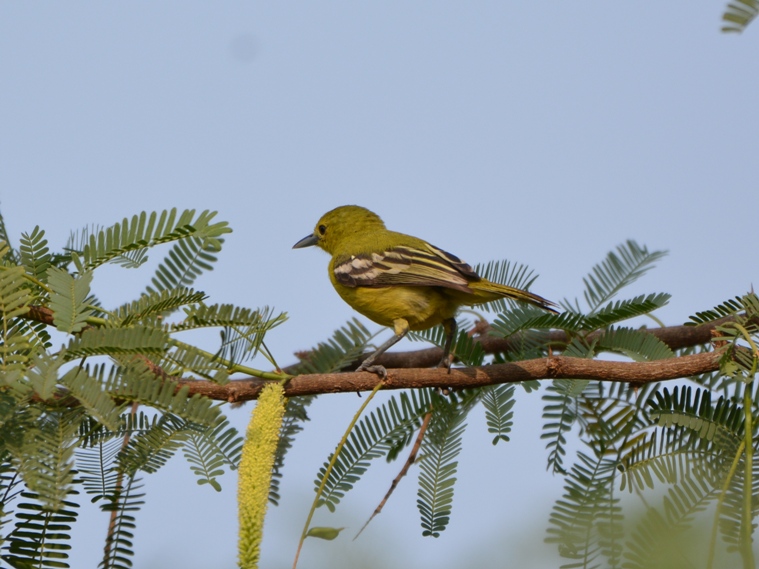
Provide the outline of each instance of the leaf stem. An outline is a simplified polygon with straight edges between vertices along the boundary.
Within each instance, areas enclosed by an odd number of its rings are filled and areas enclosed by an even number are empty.
[[[751,569],[755,567],[752,544],[752,512],[753,486],[752,482],[753,462],[753,451],[752,384],[757,368],[758,358],[754,356],[750,379],[744,386],[744,415],[745,424],[744,443],[745,447],[744,470],[744,494],[741,531],[742,535],[741,545],[744,568]]]
[[[296,553],[292,569],[296,569],[300,553],[305,540],[307,536],[310,524],[329,476],[346,442],[348,437],[358,420],[369,403],[381,388],[384,382],[380,381],[374,388],[356,413],[335,450],[322,478],[320,485],[317,490],[311,509],[306,520]]]
[[[746,443],[745,438],[739,446],[735,455],[733,462],[727,475],[721,491],[718,497],[714,518],[707,560],[707,569],[713,569],[713,565],[719,521],[721,511],[728,488],[737,470],[742,453],[743,454]]]
[[[190,349],[210,359],[222,363],[231,372],[235,372],[244,373],[251,376],[269,380],[285,380],[295,377],[284,372],[267,372],[233,362],[219,357],[212,353],[190,345],[173,338],[169,338],[169,344],[174,347]]]

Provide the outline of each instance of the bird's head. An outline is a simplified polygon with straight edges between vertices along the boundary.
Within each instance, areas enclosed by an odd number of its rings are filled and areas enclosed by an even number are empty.
[[[379,216],[365,208],[353,205],[337,207],[323,215],[316,225],[313,233],[296,243],[292,248],[301,248],[316,245],[331,254],[335,254],[343,247],[347,246],[352,242],[359,242],[363,237],[376,231],[385,229],[384,223]]]

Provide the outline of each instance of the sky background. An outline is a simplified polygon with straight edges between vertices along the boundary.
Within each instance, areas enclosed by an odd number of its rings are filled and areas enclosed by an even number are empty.
[[[187,2],[0,2],[0,208],[12,237],[41,225],[55,250],[63,247],[70,232],[90,224],[108,225],[139,212],[175,207],[216,210],[233,228],[215,269],[195,283],[214,301],[287,311],[290,320],[267,336],[267,343],[282,365],[295,362],[293,354],[324,339],[354,315],[331,288],[326,275],[327,255],[315,250],[290,250],[328,209],[353,202],[376,211],[392,229],[415,234],[473,264],[501,258],[527,264],[540,275],[532,290],[552,300],[582,297],[582,277],[614,247],[629,238],[670,255],[625,295],[668,291],[674,298],[657,316],[674,325],[759,283],[754,243],[756,238],[759,24],[740,36],[719,33],[725,0],[636,3],[551,0],[540,2]],[[546,473],[539,394],[519,395],[513,441],[492,448],[481,412],[474,414],[463,443],[452,522],[440,539],[422,538],[415,502],[416,476],[407,477],[383,512],[356,542],[350,539],[382,497],[400,465],[376,465],[334,514],[319,511],[315,524],[349,527],[336,542],[308,541],[302,554],[301,567],[447,567],[556,566],[553,549],[542,544],[551,504],[561,493],[561,480]],[[197,485],[180,455],[162,471],[146,478],[147,503],[137,519],[135,568],[236,566],[235,476],[223,476],[221,493]],[[280,507],[269,510],[261,567],[289,566],[312,499],[312,480],[361,402],[355,395],[324,396],[310,408],[311,422],[287,458]],[[84,507],[76,526],[72,567],[96,567],[108,519],[94,508]],[[143,289],[151,273],[107,267],[95,274],[94,288],[105,306],[115,307]],[[233,423],[243,430],[254,404],[228,412]],[[214,350],[217,335],[199,339]]]

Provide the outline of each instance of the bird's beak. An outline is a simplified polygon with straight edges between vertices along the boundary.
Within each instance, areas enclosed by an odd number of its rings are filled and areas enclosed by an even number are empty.
[[[312,234],[297,242],[293,247],[293,249],[298,248],[302,248],[316,245],[318,241],[316,235]]]

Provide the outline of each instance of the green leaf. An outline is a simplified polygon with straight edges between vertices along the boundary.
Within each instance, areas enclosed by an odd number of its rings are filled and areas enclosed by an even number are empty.
[[[407,444],[415,430],[419,427],[422,416],[429,410],[430,400],[430,390],[424,390],[418,393],[409,394],[403,393],[398,397],[393,396],[384,404],[361,419],[352,430],[335,463],[324,486],[318,506],[325,506],[331,511],[335,511],[337,505],[347,492],[351,490],[368,468],[372,460],[386,455],[400,445]],[[314,484],[316,491],[320,487],[332,457],[331,455],[320,469]]]
[[[30,297],[28,289],[25,287],[24,274],[24,268],[20,266],[13,267],[2,267],[0,270],[0,312],[6,321],[26,313],[28,310],[28,304]]]
[[[198,478],[197,483],[201,485],[208,484],[217,491],[221,491],[221,486],[217,478],[223,474],[225,467],[236,469],[239,463],[242,450],[243,439],[235,427],[230,427],[228,421],[225,420],[216,427],[207,427],[196,432],[190,431],[183,449],[184,456],[190,464],[193,472]]]
[[[652,361],[674,357],[672,350],[658,338],[647,331],[628,328],[616,328],[607,330],[598,340],[597,345],[598,350],[607,350],[621,353],[636,361]]]
[[[132,251],[151,247],[167,242],[191,239],[201,242],[201,249],[210,252],[219,250],[221,246],[221,235],[231,231],[226,222],[210,223],[217,213],[206,210],[195,216],[195,210],[185,210],[180,214],[174,209],[136,215],[129,220],[125,217],[122,222],[90,234],[81,252],[81,258],[85,268],[92,269],[106,262],[122,257]],[[183,286],[191,283],[183,281]]]
[[[293,445],[295,436],[305,428],[301,425],[309,420],[306,409],[313,401],[316,396],[302,396],[288,399],[285,410],[276,451],[269,494],[269,501],[277,506],[280,498],[279,491],[279,482],[283,475],[284,462],[286,454]]]
[[[66,356],[69,360],[81,357],[96,355],[149,354],[161,354],[167,350],[169,338],[167,332],[161,329],[138,326],[126,328],[89,328],[80,335],[71,339],[66,349]]]
[[[486,421],[488,428],[488,432],[495,435],[491,443],[495,445],[500,441],[509,442],[508,433],[511,431],[513,423],[513,408],[515,401],[514,397],[515,385],[498,384],[500,385],[487,386],[481,390],[481,397],[485,410]]]
[[[609,252],[604,261],[594,266],[591,272],[583,279],[586,289],[584,295],[592,313],[608,302],[623,288],[638,279],[654,266],[655,262],[659,260],[666,255],[667,251],[657,251],[649,252],[645,246],[641,246],[631,239],[616,247],[616,252]]]
[[[604,307],[597,310],[592,314],[586,317],[583,326],[586,330],[593,330],[603,328],[610,325],[639,316],[647,314],[667,304],[671,295],[664,293],[654,293],[656,294],[642,295],[626,300],[611,302]]]
[[[483,364],[486,355],[480,342],[466,331],[470,326],[466,323],[459,323],[459,329],[463,328],[455,337],[451,349],[451,353],[455,356],[455,360],[466,366],[478,366]],[[421,340],[435,345],[443,349],[447,340],[447,334],[442,326],[437,326],[423,331],[409,333],[409,339],[414,340]]]
[[[591,568],[596,567],[619,566],[614,560],[620,555],[617,543],[621,536],[616,526],[622,518],[618,499],[612,490],[614,481],[616,461],[593,457],[578,451],[578,463],[574,464],[564,479],[564,492],[561,498],[556,501],[550,516],[546,542],[558,544],[561,556],[574,562],[561,567]],[[603,557],[607,557],[612,563],[603,563]]]
[[[694,315],[690,317],[689,325],[698,325],[710,323],[726,317],[734,315],[745,309],[740,297],[735,297],[734,299],[730,299],[710,310],[698,312]]]
[[[721,18],[725,23],[722,28],[722,32],[742,33],[746,28],[756,17],[759,13],[759,0],[733,0],[727,6]]]
[[[108,393],[104,392],[102,378],[105,374],[105,366],[95,367],[96,377],[91,376],[87,369],[77,368],[70,369],[61,379],[60,383],[69,390],[70,395],[76,399],[88,413],[91,418],[95,419],[106,428],[114,431],[118,430],[121,410],[113,401]]]
[[[547,467],[555,473],[565,473],[563,466],[563,458],[566,453],[567,440],[566,435],[573,425],[577,417],[578,409],[576,385],[573,380],[555,380],[547,387],[547,391],[542,397],[544,402],[543,419],[543,432],[540,439],[547,440],[546,447],[549,451]],[[581,387],[585,386],[588,382],[582,382]]]
[[[23,233],[20,240],[19,252],[20,258],[20,263],[25,267],[28,274],[42,283],[47,282],[47,271],[51,264],[52,257],[49,252],[48,243],[44,237],[45,232],[36,226],[31,234]]]
[[[52,398],[56,391],[59,379],[58,374],[59,367],[65,362],[61,359],[51,357],[46,354],[42,354],[33,361],[33,366],[28,372],[27,377],[37,395],[43,400],[48,400]]]
[[[40,496],[33,492],[24,492],[20,495],[23,501],[15,507],[19,510],[16,515],[17,520],[14,531],[10,533],[2,559],[15,569],[30,569],[34,568],[57,569],[70,567],[66,561],[69,557],[72,527],[77,517],[78,504],[71,501],[62,501],[58,508],[52,508],[41,501]]]
[[[190,286],[203,271],[210,271],[217,260],[217,253],[223,240],[219,239],[213,240],[190,236],[176,243],[168,253],[166,259],[160,264],[151,280],[152,286],[147,286],[147,293]]]
[[[189,387],[185,385],[180,388],[175,382],[155,377],[147,368],[141,368],[136,365],[131,368],[126,368],[109,380],[106,388],[114,397],[132,402],[139,402],[149,406],[180,417],[186,421],[206,426],[217,426],[221,413],[219,407],[211,400],[198,394],[188,397]]]
[[[309,528],[306,537],[313,537],[326,540],[333,540],[338,537],[341,531],[346,528],[342,528],[322,527],[317,526]]]
[[[463,394],[461,402],[454,399],[448,400],[434,393],[432,398],[433,414],[420,449],[420,465],[419,486],[417,494],[417,507],[420,513],[423,536],[439,537],[441,532],[445,530],[450,520],[458,463],[456,459],[461,449],[466,416],[478,397],[476,392]]]
[[[19,470],[27,487],[39,495],[41,501],[53,509],[58,508],[73,490],[75,484],[74,453],[78,441],[76,435],[84,415],[80,409],[48,411],[43,420],[38,421],[25,433],[24,458],[20,463]]]
[[[548,314],[532,306],[518,306],[512,310],[498,314],[492,325],[493,332],[505,338],[526,330],[544,330],[557,329],[569,332],[578,332],[585,329],[585,316],[576,312],[566,311],[560,314]]]
[[[48,271],[48,281],[51,291],[49,307],[53,310],[53,322],[57,329],[63,332],[72,333],[80,332],[87,324],[87,319],[93,315],[94,311],[87,304],[93,274],[87,271],[76,278],[66,270],[51,266]]]
[[[15,265],[19,264],[18,254],[10,245],[11,241],[8,235],[4,217],[0,213],[0,260],[4,261],[11,265]]]
[[[124,305],[115,311],[113,320],[120,323],[122,327],[133,323],[153,318],[159,315],[164,316],[171,313],[177,309],[189,305],[194,305],[203,301],[206,297],[205,293],[182,287],[174,289],[142,294],[139,299]]]
[[[374,335],[370,333],[358,319],[354,318],[334,332],[332,337],[325,342],[321,342],[312,350],[296,354],[300,360],[295,373],[330,373],[344,369],[354,362],[363,354]]]

